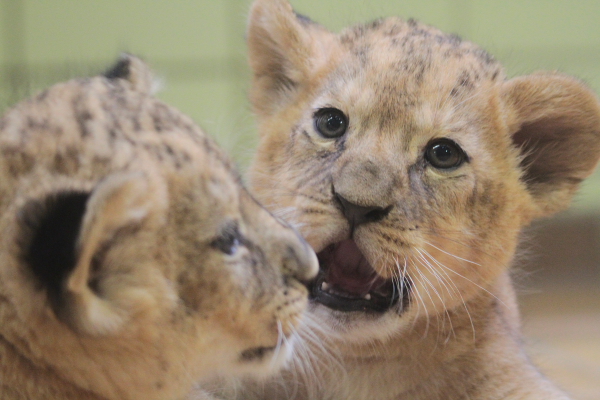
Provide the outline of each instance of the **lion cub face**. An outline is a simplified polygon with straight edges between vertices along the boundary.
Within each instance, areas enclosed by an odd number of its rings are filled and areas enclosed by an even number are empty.
[[[286,359],[307,301],[307,290],[302,283],[314,277],[318,264],[310,247],[289,227],[283,225],[258,205],[244,189],[230,161],[190,119],[150,96],[148,70],[139,60],[127,56],[104,76],[58,84],[32,99],[19,104],[0,120],[0,280],[0,373],[4,386],[29,398],[45,398],[66,388],[76,388],[107,398],[180,398],[194,382],[219,374],[253,373],[273,369]],[[28,382],[32,375],[41,382],[33,389]]]
[[[259,118],[260,144],[251,172],[254,190],[268,208],[298,227],[318,254],[321,271],[313,285],[311,312],[346,340],[367,343],[375,338],[385,338],[418,319],[438,316],[460,307],[475,296],[489,291],[511,262],[521,228],[537,217],[548,215],[566,207],[579,182],[593,171],[600,153],[600,113],[596,97],[577,80],[558,74],[539,74],[507,80],[501,66],[483,50],[470,43],[414,21],[389,18],[346,29],[338,36],[294,12],[285,1],[258,0],[253,5],[248,33],[250,63],[254,73],[251,100]]]

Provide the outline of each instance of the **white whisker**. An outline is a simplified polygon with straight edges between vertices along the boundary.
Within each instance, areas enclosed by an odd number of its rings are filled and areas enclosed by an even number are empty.
[[[419,255],[418,261],[428,270],[430,271],[437,280],[446,290],[452,298],[452,293],[449,288],[442,276],[440,276],[434,267],[423,255],[417,248],[416,250]],[[444,309],[444,315],[448,317],[448,320],[451,326],[452,333],[454,330],[452,323],[451,317],[449,311],[446,306],[443,298],[440,293],[436,291]],[[442,330],[444,327],[446,318],[444,318],[442,324]]]
[[[429,242],[424,242],[427,244],[433,247],[439,251],[444,253],[459,260],[465,261],[465,262],[473,264],[473,265],[482,266],[482,265],[473,261],[457,256],[446,251],[445,250],[441,249]]]
[[[273,353],[269,367],[272,371],[274,369],[283,343],[284,337],[281,321],[278,318],[277,322],[277,326],[278,334],[277,343],[275,349]]]
[[[468,278],[454,270],[442,264],[437,264],[441,267],[455,274],[471,283],[484,291],[505,306],[508,307],[503,301],[487,289]],[[426,244],[430,245],[433,247],[438,248],[426,242]],[[452,256],[450,253],[444,252],[445,253]],[[467,261],[469,260],[464,260]]]

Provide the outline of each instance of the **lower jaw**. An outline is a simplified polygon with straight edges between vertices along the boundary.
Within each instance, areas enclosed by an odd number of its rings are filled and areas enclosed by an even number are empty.
[[[337,296],[320,291],[316,293],[314,290],[311,296],[311,301],[322,305],[332,310],[349,313],[351,312],[373,314],[380,314],[389,311],[397,303],[398,299],[391,299],[389,303],[383,302],[374,304],[368,301],[358,298],[341,299]]]
[[[363,312],[357,311],[347,312],[335,310],[311,299],[309,305],[308,312],[312,320],[319,328],[312,333],[320,337],[322,336],[325,343],[330,343],[338,354],[353,357],[364,352],[368,357],[373,356],[372,349],[382,349],[378,346],[373,347],[373,343],[378,342],[385,343],[403,334],[410,325],[412,321],[409,313],[404,318],[404,312],[393,309],[386,312]],[[382,355],[376,352],[377,358]]]
[[[341,313],[364,314],[372,316],[382,315],[392,310],[397,314],[402,314],[408,306],[409,296],[409,287],[405,279],[402,290],[393,292],[388,296],[378,296],[373,294],[370,300],[357,297],[345,297],[326,292],[320,289],[321,285],[321,280],[317,279],[310,292],[310,297],[311,303],[318,304],[330,309]]]

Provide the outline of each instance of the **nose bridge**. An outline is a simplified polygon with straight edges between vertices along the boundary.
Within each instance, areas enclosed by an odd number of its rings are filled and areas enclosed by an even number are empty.
[[[333,178],[333,186],[334,192],[348,201],[357,205],[365,207],[376,207],[385,208],[393,203],[393,197],[394,187],[396,184],[391,161],[385,153],[364,150],[363,151],[345,155],[344,159],[338,160],[340,166],[334,171]]]
[[[276,232],[273,236],[272,240],[277,243],[274,249],[278,254],[281,259],[282,268],[285,275],[290,275],[301,281],[306,282],[314,278],[318,271],[318,260],[315,253],[305,240],[294,229],[287,227],[282,227],[281,231]]]
[[[256,251],[261,255],[262,263],[272,272],[277,269],[287,276],[291,276],[301,281],[305,282],[314,278],[318,271],[318,261],[316,255],[309,244],[291,227],[281,222],[268,212],[248,195],[248,202],[243,203],[244,209],[243,213],[246,224],[246,228],[255,241],[254,246]]]

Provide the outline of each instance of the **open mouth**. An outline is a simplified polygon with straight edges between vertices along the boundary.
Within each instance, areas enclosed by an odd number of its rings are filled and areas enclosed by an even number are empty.
[[[352,239],[348,239],[330,245],[318,254],[320,269],[319,273],[311,288],[311,299],[332,309],[340,311],[384,312],[396,305],[402,297],[402,307],[408,299],[408,287],[405,279],[386,279],[378,275]]]

